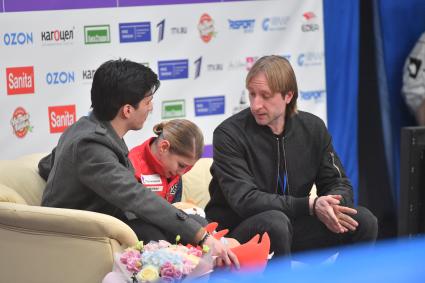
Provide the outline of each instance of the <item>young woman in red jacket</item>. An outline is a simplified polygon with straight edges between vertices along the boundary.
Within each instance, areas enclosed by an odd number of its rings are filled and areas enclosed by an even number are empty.
[[[160,123],[154,126],[153,130],[157,137],[151,137],[142,144],[132,149],[128,155],[135,169],[135,176],[145,187],[150,189],[169,202],[173,203],[181,201],[182,191],[182,175],[191,169],[198,159],[202,156],[204,144],[203,134],[197,125],[186,119],[176,119]]]

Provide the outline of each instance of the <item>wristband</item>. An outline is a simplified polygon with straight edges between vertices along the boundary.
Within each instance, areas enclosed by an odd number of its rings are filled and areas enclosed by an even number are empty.
[[[210,233],[206,232],[205,233],[202,238],[199,242],[198,244],[201,248],[203,246],[205,242],[208,238],[210,235]]]

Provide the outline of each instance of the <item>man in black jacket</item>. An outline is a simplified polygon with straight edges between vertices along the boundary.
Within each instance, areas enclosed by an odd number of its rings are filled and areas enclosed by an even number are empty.
[[[333,148],[330,135],[321,119],[309,113],[297,111],[296,102],[298,95],[298,90],[294,71],[287,60],[278,56],[266,56],[259,59],[250,70],[246,79],[246,86],[249,92],[250,108],[237,113],[223,122],[215,129],[213,138],[214,158],[211,171],[213,177],[209,188],[211,199],[206,208],[207,217],[211,220],[219,222],[221,227],[230,229],[229,235],[242,242],[249,240],[254,234],[268,232],[271,239],[271,249],[278,255],[288,255],[292,252],[358,242],[375,242],[378,229],[376,217],[364,207],[353,208],[353,190],[339,159]],[[311,189],[315,183],[318,197],[310,196]]]

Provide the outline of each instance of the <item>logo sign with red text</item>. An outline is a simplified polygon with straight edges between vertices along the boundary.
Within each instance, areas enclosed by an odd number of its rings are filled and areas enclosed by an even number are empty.
[[[28,132],[32,132],[32,127],[29,120],[30,116],[26,110],[22,107],[17,107],[19,108],[16,108],[12,115],[12,119],[10,121],[13,131],[14,135],[18,137],[19,138],[24,138],[27,134]]]
[[[73,124],[76,120],[76,109],[75,105],[66,105],[64,106],[52,106],[48,107],[50,133],[60,133],[64,132],[65,129]]]
[[[214,22],[210,15],[206,13],[204,13],[200,18],[198,25],[198,29],[200,34],[201,39],[206,43],[208,43],[212,38],[216,36],[216,34],[214,26]]]
[[[25,67],[16,67],[6,68],[7,86],[7,94],[9,95],[26,94],[30,94],[34,93],[34,71],[33,66],[27,66]]]

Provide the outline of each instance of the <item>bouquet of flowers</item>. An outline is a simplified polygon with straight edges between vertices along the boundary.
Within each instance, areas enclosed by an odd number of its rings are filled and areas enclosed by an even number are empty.
[[[122,253],[116,256],[116,271],[120,272],[127,282],[139,283],[144,282],[180,282],[184,279],[196,278],[212,271],[213,261],[207,246],[202,248],[189,245],[185,246],[180,244],[172,244],[166,241],[161,240],[157,242],[152,241],[145,246],[141,240],[134,246],[127,249]],[[180,237],[177,237],[176,241],[177,243]]]

